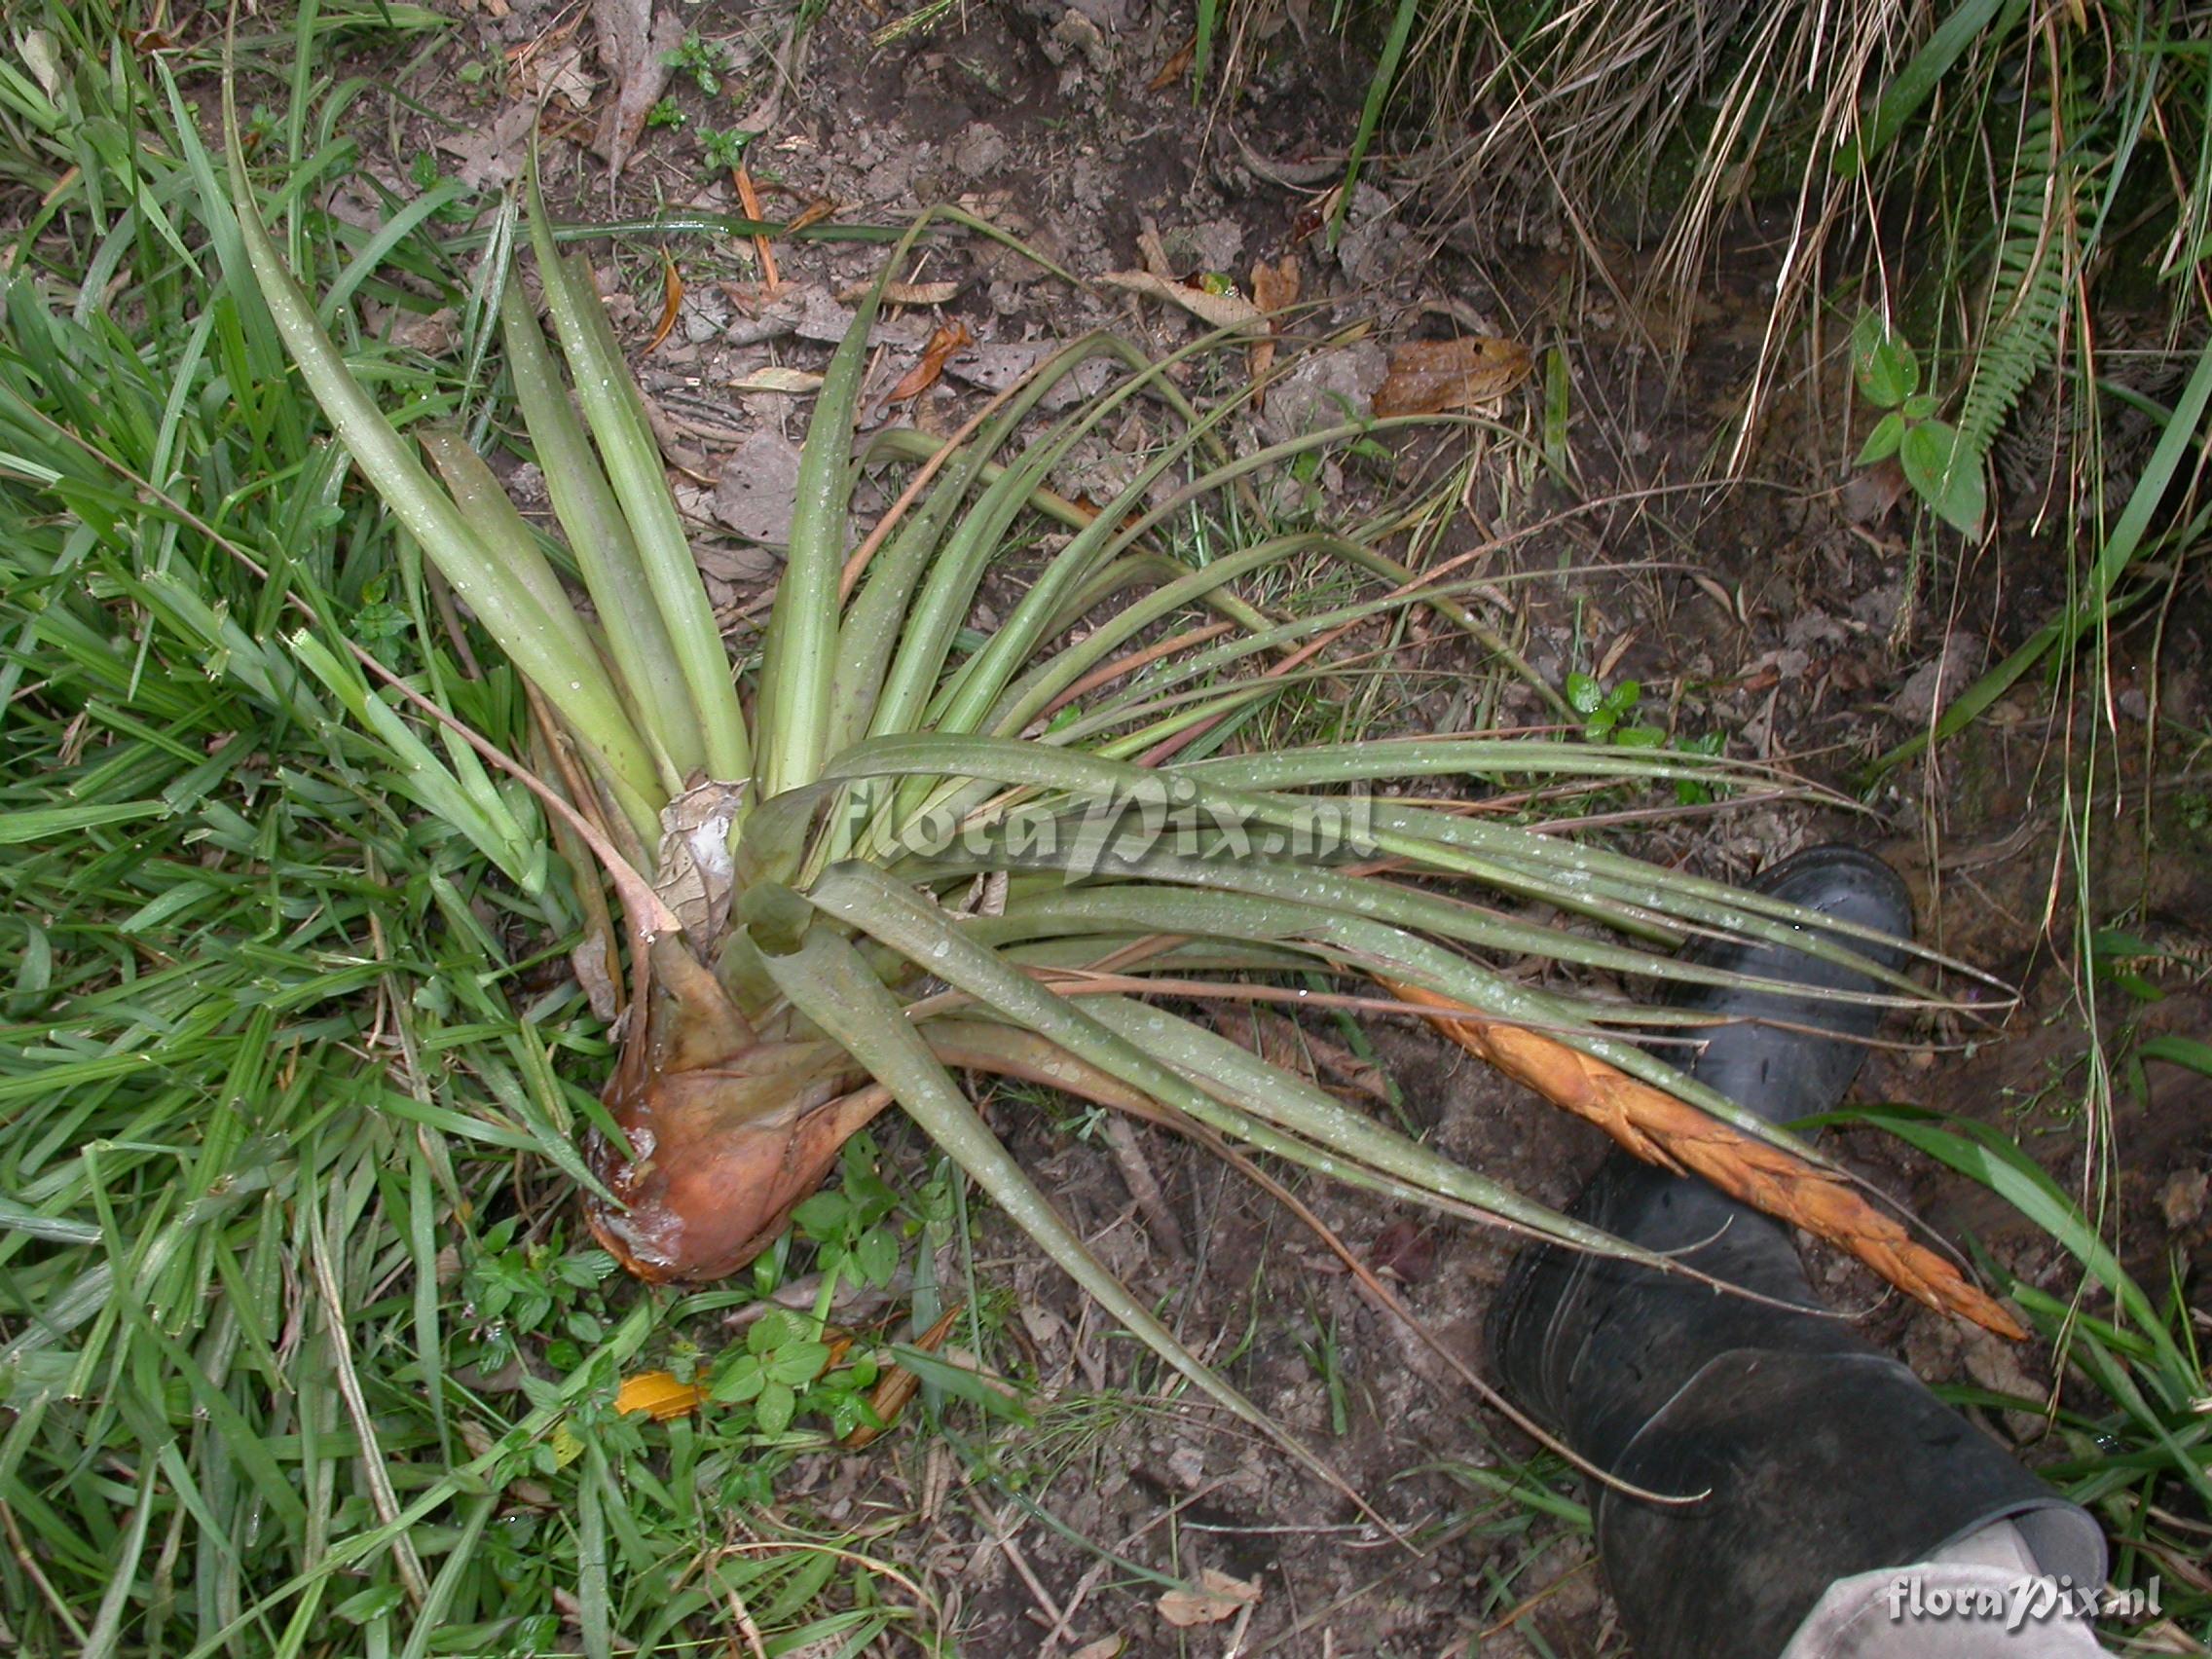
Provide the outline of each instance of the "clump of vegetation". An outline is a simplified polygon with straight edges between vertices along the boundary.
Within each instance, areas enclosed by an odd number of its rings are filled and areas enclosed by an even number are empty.
[[[1494,1019],[1539,1023],[1566,1043],[1732,1119],[1736,1109],[1608,1032],[1616,1018],[1507,981],[1476,952],[1509,946],[1665,978],[1706,973],[1639,949],[1506,920],[1428,890],[1430,880],[1471,882],[1639,933],[1659,917],[1786,937],[1802,918],[1786,906],[1536,834],[1386,800],[1362,780],[1511,769],[1537,775],[1592,771],[1586,747],[1456,736],[1236,755],[1222,740],[1284,688],[1286,675],[1247,670],[1282,649],[1295,667],[1351,623],[1414,604],[1413,588],[1277,623],[1237,596],[1237,579],[1311,553],[1404,576],[1362,534],[1315,530],[1240,541],[1214,502],[1288,460],[1404,424],[1360,422],[1233,459],[1214,439],[1241,392],[1199,412],[1133,347],[1097,334],[1054,355],[962,444],[878,438],[875,456],[928,458],[907,494],[863,536],[851,523],[853,429],[879,295],[931,216],[903,241],[831,362],[808,430],[789,552],[750,695],[719,634],[644,414],[579,255],[561,255],[534,199],[529,231],[569,385],[518,285],[492,275],[508,369],[591,612],[583,612],[475,451],[442,430],[424,433],[433,478],[350,371],[258,219],[240,148],[230,163],[243,243],[277,331],[364,473],[549,711],[543,742],[575,751],[553,784],[515,769],[611,881],[628,930],[632,1015],[588,1150],[591,1225],[628,1268],[650,1280],[711,1281],[743,1268],[773,1242],[858,1127],[895,1100],[1074,1276],[1178,1371],[1256,1427],[1285,1438],[1100,1267],[964,1100],[956,1070],[1018,1077],[1196,1126],[1453,1214],[1482,1213],[1592,1247],[1624,1249],[1374,1124],[1193,1021],[1128,996],[1161,972],[1202,998],[1205,978],[1302,967],[1420,988]],[[435,714],[422,692],[300,638],[304,666],[387,747],[393,787],[471,839],[526,892],[547,880],[532,817],[470,790],[478,762],[434,754],[360,669]],[[1171,423],[1135,477],[1050,556],[992,636],[962,642],[981,581],[1081,437],[1148,404]],[[1099,359],[1124,374],[986,474],[1063,377]],[[1197,606],[1235,624],[1227,640],[1117,665],[1144,629]],[[1617,745],[1600,762],[1614,777],[1695,779],[1713,766]],[[1157,548],[1162,525],[1213,513],[1211,561],[1184,567]],[[1380,851],[1420,883],[1348,866]],[[1229,330],[1176,354],[1190,361],[1237,343]],[[1070,995],[1106,974],[1118,995]],[[1069,636],[1109,596],[1123,607]]]
[[[2105,438],[2162,360],[2194,361],[2212,331],[2200,255],[2212,231],[2207,18],[2170,0],[2130,0],[2059,15],[2013,0],[1907,5],[1652,8],[1613,1],[1567,9],[1495,0],[1394,0],[1338,11],[1336,24],[1372,45],[1378,62],[1346,182],[1387,122],[1458,182],[1440,197],[1454,214],[1478,202],[1477,225],[1507,239],[1535,220],[1605,225],[1659,247],[1644,276],[1645,299],[1685,308],[1705,288],[1728,216],[1751,202],[1787,203],[1791,223],[1764,345],[1728,455],[1741,462],[1802,325],[1825,337],[1835,319],[1814,313],[1815,297],[1847,293],[1839,334],[1867,313],[1892,343],[1909,337],[1936,359],[1955,399],[1906,414],[1912,441],[1889,417],[1904,399],[1875,405],[1872,451],[1900,455],[1922,498],[1948,524],[1978,536],[1986,522],[1976,510],[2002,438],[2035,436],[2004,476],[2013,511],[2102,537],[2120,502],[2106,500]],[[1265,54],[1288,40],[1273,0],[1201,8],[1194,72],[1235,89]],[[2173,410],[2194,430],[2195,410]]]
[[[301,9],[288,33],[240,40],[243,71],[288,78],[297,95],[215,156],[186,92],[215,66],[203,55],[122,49],[134,18],[47,0],[0,74],[0,182],[23,207],[0,330],[0,1600],[25,1651],[292,1651],[332,1638],[373,1651],[651,1651],[739,1608],[764,1643],[859,1647],[895,1626],[937,1641],[937,1609],[881,1559],[876,1533],[770,1512],[780,1471],[888,1419],[879,1385],[903,1371],[960,1421],[1019,1413],[997,1388],[844,1309],[900,1285],[916,1338],[960,1304],[977,1340],[994,1316],[987,1288],[934,1280],[980,1185],[1198,1387],[1253,1413],[1086,1254],[976,1117],[955,1079],[997,1074],[1214,1133],[1434,1209],[1612,1247],[1234,1047],[1193,1015],[1206,985],[1287,997],[1389,977],[1549,1031],[1722,1111],[1616,1035],[1625,1010],[1525,989],[1490,962],[1529,954],[1661,977],[1679,931],[1790,931],[1788,911],[1620,858],[1387,793],[1397,780],[1550,776],[1591,791],[1767,787],[1757,770],[1618,741],[1537,743],[1483,736],[1237,747],[1285,694],[1320,697],[1362,670],[1325,648],[1344,630],[1433,601],[1387,551],[1403,510],[1355,527],[1271,525],[1253,485],[1336,446],[1382,460],[1395,426],[1352,422],[1249,457],[1217,442],[1242,399],[1226,370],[1195,405],[1161,365],[1104,336],[1076,343],[959,443],[889,430],[866,457],[915,489],[852,550],[853,435],[871,301],[832,366],[807,447],[803,511],[760,662],[733,658],[706,603],[605,315],[542,215],[500,214],[482,258],[435,233],[461,187],[433,177],[404,223],[364,231],[318,205],[359,156],[342,119],[364,84],[314,78],[333,39],[432,22],[407,7]],[[1158,428],[1140,479],[1092,518],[1043,487],[1083,435],[1140,413]],[[1039,526],[1062,537],[993,636],[964,626],[981,575]],[[559,538],[521,520],[485,456],[532,453],[554,488]],[[1240,584],[1323,558],[1346,589],[1299,614],[1259,607]],[[370,300],[391,320],[452,309],[456,345],[435,357],[363,329]],[[858,1126],[897,1100],[940,1147],[896,1163]],[[1154,629],[1194,614],[1230,627],[1171,657],[1135,661]],[[1050,389],[1096,359],[1118,378],[1053,421],[1038,414]],[[1617,931],[1530,925],[1464,899],[1552,903]],[[591,1010],[571,950],[632,1011],[619,1041]],[[520,279],[517,240],[531,242],[554,342]],[[1180,361],[1237,362],[1243,344],[1216,337]],[[1394,869],[1349,867],[1355,829]],[[1162,977],[1185,1002],[1139,1000]]]

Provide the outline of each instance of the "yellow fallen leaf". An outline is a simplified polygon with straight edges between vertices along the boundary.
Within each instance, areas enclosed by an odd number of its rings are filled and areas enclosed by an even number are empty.
[[[633,1375],[623,1381],[617,1393],[616,1406],[618,1414],[645,1411],[657,1422],[690,1413],[702,1403],[704,1396],[696,1386],[680,1382],[667,1371],[651,1371]]]

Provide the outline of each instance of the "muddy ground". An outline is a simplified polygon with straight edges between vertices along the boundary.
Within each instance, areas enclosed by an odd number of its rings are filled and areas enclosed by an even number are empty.
[[[1548,686],[1575,668],[1641,683],[1647,717],[1833,785],[1926,722],[1933,706],[2038,623],[2063,581],[2046,545],[2016,521],[1980,552],[1915,560],[1895,481],[1849,470],[1859,437],[1837,355],[1792,354],[1743,486],[1693,489],[1722,445],[1764,329],[1780,226],[1743,214],[1707,293],[1639,300],[1637,252],[1533,222],[1486,224],[1480,197],[1445,214],[1418,155],[1371,164],[1335,248],[1309,231],[1352,132],[1366,66],[1321,31],[1322,8],[1248,51],[1241,94],[1193,107],[1186,77],[1160,78],[1188,40],[1188,9],[1128,0],[975,2],[879,46],[894,14],[836,0],[792,53],[789,14],[712,3],[686,8],[654,43],[710,42],[707,77],[680,68],[617,182],[585,144],[617,90],[586,9],[526,0],[441,0],[463,13],[444,43],[406,61],[366,169],[405,197],[431,171],[498,184],[517,166],[531,99],[549,97],[548,189],[577,218],[742,206],[706,134],[759,126],[746,160],[770,218],[828,203],[838,221],[897,225],[927,202],[959,201],[1086,279],[1143,267],[1148,237],[1176,277],[1291,260],[1308,301],[1261,420],[1269,436],[1365,404],[1393,344],[1481,332],[1562,353],[1548,464],[1544,375],[1496,403],[1459,523],[1432,558],[1552,520],[1494,551],[1495,620]],[[1623,1647],[1582,1532],[1486,1493],[1464,1470],[1511,1471],[1532,1449],[1360,1291],[1301,1224],[1206,1157],[1140,1127],[1118,1159],[1005,1101],[998,1121],[1103,1256],[1422,1545],[1399,1549],[1245,1434],[1145,1396],[1154,1378],[1023,1244],[993,1229],[978,1271],[1012,1295],[1006,1363],[1035,1368],[1049,1404],[1039,1432],[1001,1445],[1020,1501],[961,1471],[943,1444],[897,1435],[865,1456],[804,1463],[783,1493],[793,1513],[857,1526],[872,1513],[919,1516],[871,1546],[922,1579],[972,1654],[1103,1652],[1398,1655],[1618,1652]],[[2093,729],[2058,729],[2023,691],[1927,766],[1899,769],[1861,816],[1797,803],[1636,830],[1645,853],[1737,878],[1808,841],[1839,834],[1883,847],[1913,877],[1928,935],[2027,992],[1997,1041],[1948,1028],[1878,1057],[1860,1091],[2000,1122],[2070,1187],[2081,1179],[2083,1013],[2070,967],[2074,866],[2059,857],[2057,792]],[[780,241],[775,293],[747,240],[693,237],[667,242],[685,294],[664,341],[648,351],[667,287],[657,242],[592,246],[680,472],[717,598],[739,628],[770,582],[809,396],[774,388],[777,373],[819,371],[879,249]],[[2101,992],[2107,1026],[2203,1029],[2208,816],[2178,743],[2145,746],[2150,634],[2139,672],[2115,687],[2100,743],[2127,754],[2128,792],[2096,807],[2091,913],[2158,940],[2163,1003]],[[977,238],[940,241],[916,279],[951,285],[940,303],[892,313],[870,379],[875,413],[941,323],[975,336],[906,418],[944,432],[1049,346],[1104,324],[1165,350],[1198,329],[1183,313],[1103,286],[1073,287]],[[1455,1158],[1545,1200],[1564,1203],[1603,1152],[1599,1139],[1415,1028],[1376,1018],[1366,1031],[1410,1118]],[[2212,1121],[2204,1079],[2160,1066],[2118,1098],[2113,1224],[2131,1263],[2205,1248]],[[1309,1188],[1321,1218],[1402,1280],[1407,1301],[1444,1343],[1481,1368],[1487,1311],[1509,1252],[1495,1239]],[[1882,1138],[1860,1132],[1836,1144],[1940,1228],[2041,1285],[2070,1282],[2058,1251],[1988,1197]],[[1535,689],[1442,624],[1425,624],[1381,731],[1550,719]],[[2048,1354],[1965,1335],[1824,1258],[1816,1271],[1930,1376],[2035,1394],[2048,1386]],[[2173,729],[2200,726],[2208,616],[2199,576],[2165,612],[2163,708]],[[1211,1567],[1258,1586],[1256,1604],[1178,1630],[1151,1586],[1071,1538],[1182,1578]],[[1126,452],[1101,443],[1059,485],[1072,496],[1125,476]],[[1332,467],[1318,484],[1346,512],[1373,498],[1372,475]],[[1133,1192],[1128,1163],[1150,1170],[1184,1245]],[[1309,348],[1358,323],[1355,344]]]

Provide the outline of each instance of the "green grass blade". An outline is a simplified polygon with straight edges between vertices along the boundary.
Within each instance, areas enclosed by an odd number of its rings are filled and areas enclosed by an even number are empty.
[[[1871,768],[1878,775],[1966,728],[2055,646],[2071,643],[2088,628],[2110,620],[2119,606],[2113,594],[2122,575],[2144,550],[2151,526],[2182,462],[2197,450],[2212,398],[2212,345],[2202,351],[2119,520],[2115,523],[2091,570],[2086,593],[1951,702],[1932,727],[1882,756]]]

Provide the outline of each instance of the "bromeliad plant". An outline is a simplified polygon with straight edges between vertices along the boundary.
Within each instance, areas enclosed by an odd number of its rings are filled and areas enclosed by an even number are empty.
[[[588,610],[468,443],[450,431],[402,436],[354,379],[259,221],[235,139],[231,173],[246,253],[287,346],[359,468],[549,710],[567,793],[532,786],[603,866],[623,903],[632,949],[626,1040],[580,1174],[593,1229],[632,1271],[651,1280],[715,1278],[768,1245],[860,1124],[895,1100],[1077,1279],[1178,1370],[1249,1421],[1266,1422],[1097,1264],[979,1118],[954,1078],[965,1071],[1027,1079],[1258,1149],[1382,1195],[1596,1249],[1635,1253],[1377,1124],[1146,994],[1266,994],[1267,977],[1296,971],[1403,987],[1440,1016],[1547,1034],[1561,1053],[1669,1094],[1695,1124],[1793,1146],[1611,1032],[1636,1011],[1580,1002],[1503,977],[1488,958],[1532,956],[1651,978],[1729,979],[1652,951],[1699,929],[1793,940],[1848,958],[1851,944],[1788,906],[1569,841],[1375,793],[1360,780],[1499,774],[1707,778],[1721,761],[1465,735],[1234,754],[1225,740],[1285,688],[1332,684],[1331,641],[1412,602],[1453,610],[1359,536],[1313,531],[1254,540],[1191,567],[1161,552],[1161,533],[1287,461],[1406,422],[1339,427],[1232,460],[1215,436],[1242,398],[1196,409],[1163,371],[1234,344],[1216,335],[1160,365],[1107,333],[1072,343],[947,443],[891,430],[853,450],[878,282],[831,360],[805,443],[789,554],[756,670],[732,664],[691,555],[643,405],[580,258],[562,255],[533,186],[529,234],[558,356],[517,281],[498,296],[509,373]],[[453,741],[444,759],[349,664],[302,635],[295,648],[399,757],[404,786],[526,885],[542,877],[470,750]],[[1145,406],[1172,426],[1122,493],[1093,513],[1046,487],[1076,444]],[[1272,619],[1237,593],[1253,576],[1322,557],[1395,582],[1388,593],[1305,618]],[[964,633],[984,575],[1039,513],[1066,533],[993,633]],[[911,468],[900,501],[852,548],[855,479],[872,465]],[[1120,378],[1049,424],[1037,412],[1080,368],[1103,360]],[[1614,931],[1621,940],[1521,920],[1481,901],[1540,904]],[[1195,608],[1215,620],[1158,644],[1143,643]]]

